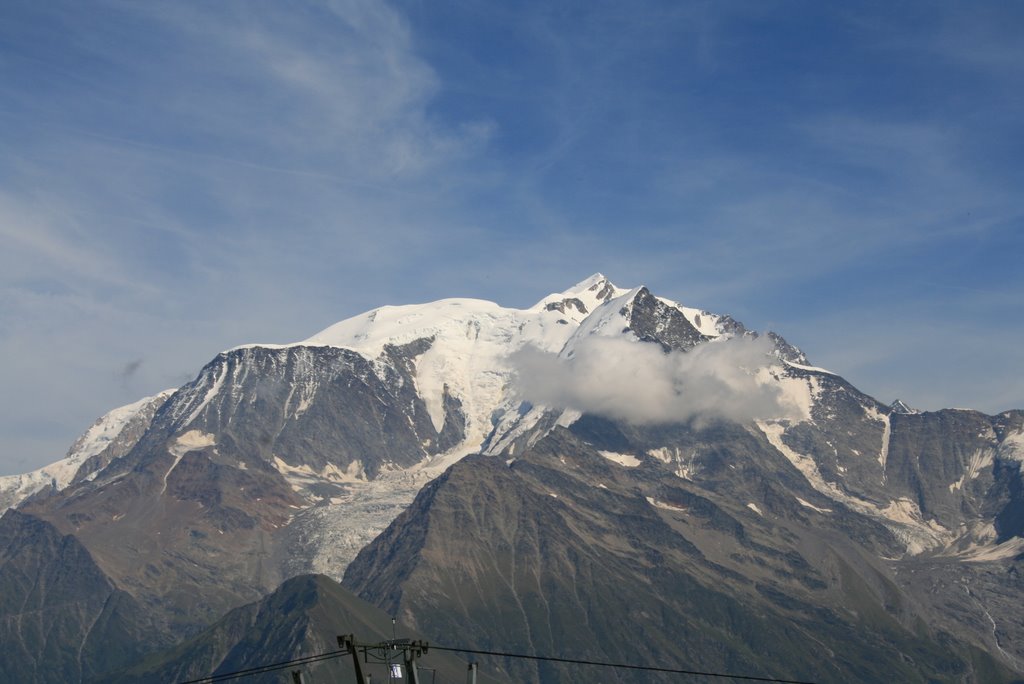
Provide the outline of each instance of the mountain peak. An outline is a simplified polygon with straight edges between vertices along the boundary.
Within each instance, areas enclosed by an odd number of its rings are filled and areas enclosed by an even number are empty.
[[[566,296],[571,296],[586,293],[601,293],[608,290],[617,290],[621,289],[614,284],[603,274],[599,272],[595,273],[566,290],[562,294]],[[607,300],[612,295],[603,296],[601,300]]]
[[[531,307],[530,311],[536,311],[546,308],[557,307],[566,303],[577,308],[583,312],[588,313],[607,301],[625,294],[627,290],[620,288],[613,283],[602,273],[597,272],[564,291],[550,294]]]
[[[897,398],[890,406],[890,409],[895,413],[909,415],[920,413],[917,409],[911,407],[902,400]]]

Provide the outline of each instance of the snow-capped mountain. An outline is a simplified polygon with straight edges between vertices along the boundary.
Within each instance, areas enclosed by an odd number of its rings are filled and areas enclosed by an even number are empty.
[[[38,518],[81,543],[113,585],[131,594],[167,634],[189,634],[299,573],[318,572],[339,579],[352,562],[346,582],[390,611],[406,611],[414,625],[428,608],[500,628],[498,615],[463,609],[490,600],[444,584],[454,555],[491,554],[506,563],[501,538],[515,547],[516,531],[485,510],[503,497],[477,498],[473,487],[506,487],[517,516],[574,533],[543,542],[572,556],[571,538],[591,545],[597,569],[600,553],[618,554],[631,545],[656,555],[659,544],[714,560],[714,565],[672,564],[673,580],[748,586],[842,609],[848,595],[815,588],[833,581],[838,562],[875,587],[872,573],[885,575],[884,588],[910,608],[896,621],[937,614],[949,630],[989,619],[999,627],[967,640],[1014,669],[1024,650],[1004,647],[1007,618],[1004,583],[978,579],[966,605],[936,606],[914,586],[902,584],[889,565],[927,564],[934,587],[959,580],[981,567],[1012,565],[1024,551],[1024,496],[1020,475],[1024,413],[988,416],[970,411],[917,412],[898,402],[889,407],[860,392],[835,373],[814,366],[799,349],[774,333],[756,334],[732,319],[656,296],[645,287],[619,288],[599,273],[524,310],[468,298],[380,308],[338,323],[293,345],[242,345],[219,354],[183,387],[111,412],[76,443],[66,459],[33,475],[0,479],[0,489],[22,514],[0,538],[16,539]],[[614,568],[615,581],[643,587],[644,575],[629,563]],[[437,501],[469,515],[456,524],[438,522]],[[482,570],[467,577],[477,588],[507,581]],[[523,607],[523,629],[532,632],[541,618]],[[465,530],[465,546],[449,549],[444,539]],[[521,561],[543,571],[544,555],[526,554]],[[751,610],[776,611],[750,594]],[[889,610],[872,598],[856,610]],[[805,563],[795,585],[791,563]],[[608,535],[576,534],[595,525]],[[665,520],[679,540],[657,526]],[[508,572],[527,572],[513,561]],[[457,609],[439,597],[462,601]]]
[[[255,460],[281,475],[302,501],[303,513],[287,516],[293,525],[305,526],[309,546],[297,554],[312,570],[338,576],[351,556],[382,529],[427,481],[470,452],[513,453],[557,425],[567,427],[582,414],[577,409],[526,404],[516,385],[515,353],[527,347],[571,361],[580,345],[601,337],[658,345],[664,352],[684,352],[732,338],[757,336],[732,319],[655,296],[645,288],[620,289],[599,273],[564,291],[547,296],[528,309],[511,309],[478,299],[447,299],[420,305],[385,306],[330,326],[305,340],[286,345],[245,345],[220,353],[191,384],[110,412],[77,441],[65,459],[29,475],[2,478],[0,489],[9,505],[41,490],[61,490],[74,480],[95,477],[101,468],[129,451],[146,431],[154,470],[165,484],[186,453],[207,449],[236,452],[241,469]],[[1013,555],[1019,542],[952,515],[942,522],[922,511],[908,491],[893,491],[886,468],[894,418],[914,414],[899,401],[889,408],[860,393],[831,372],[811,366],[802,352],[772,332],[765,337],[777,362],[755,369],[759,385],[770,385],[790,410],[752,423],[819,493],[884,521],[906,539],[907,553],[968,548]],[[989,446],[953,468],[946,499],[963,495],[962,484],[1004,451],[996,427],[987,427]],[[697,467],[700,460],[673,454],[671,445],[654,448],[648,456],[674,460],[681,471]],[[997,552],[990,546],[997,540],[1012,543]],[[1016,437],[1011,427],[1005,436],[1011,444]],[[342,521],[361,520],[357,530]],[[116,465],[107,476],[121,476]]]
[[[732,319],[655,297],[645,288],[622,289],[598,273],[563,292],[552,294],[527,309],[512,309],[474,299],[451,299],[419,305],[382,307],[336,324],[305,340],[287,345],[244,345],[218,354],[191,383],[146,404],[145,429],[122,456],[55,493],[51,501],[27,501],[22,506],[51,520],[62,532],[73,533],[104,560],[118,582],[135,585],[155,602],[165,602],[174,582],[166,577],[138,578],[139,559],[172,554],[171,576],[194,578],[193,565],[204,568],[202,584],[212,595],[194,608],[211,613],[254,598],[296,572],[315,571],[339,578],[350,559],[396,517],[425,483],[466,454],[483,450],[500,453],[508,430],[518,435],[543,406],[526,411],[528,421],[520,420],[523,403],[516,390],[511,357],[523,347],[568,356],[584,336],[610,336],[677,349],[748,333]],[[779,338],[772,338],[780,353],[801,355]],[[231,537],[230,549],[221,549],[212,542]]]

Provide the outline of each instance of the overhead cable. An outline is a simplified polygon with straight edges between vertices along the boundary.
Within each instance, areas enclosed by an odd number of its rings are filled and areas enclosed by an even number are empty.
[[[441,651],[550,662],[684,675],[695,677],[719,678],[776,684],[816,684],[805,680],[797,680],[760,676],[670,668],[663,667],[578,659],[484,650],[430,644],[429,649]],[[180,684],[209,684],[288,668],[296,665],[309,664],[351,655],[351,651],[343,649],[246,669],[216,674],[201,678],[180,682]],[[361,647],[370,644],[357,644]]]
[[[806,681],[744,675],[689,670],[608,662],[522,654],[442,646],[430,644],[430,649],[435,650],[470,653],[477,655],[485,655],[512,658],[529,659],[533,660],[615,668],[700,676],[782,684],[815,684]]]

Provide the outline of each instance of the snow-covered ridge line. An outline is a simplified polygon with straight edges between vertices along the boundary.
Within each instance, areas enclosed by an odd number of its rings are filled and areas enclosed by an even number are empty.
[[[298,347],[335,347],[353,351],[372,361],[384,360],[384,349],[389,346],[399,347],[419,340],[430,339],[432,344],[415,359],[414,383],[436,429],[443,427],[445,393],[458,400],[466,419],[465,440],[452,452],[478,449],[493,430],[492,413],[508,400],[512,376],[509,360],[518,349],[530,346],[552,353],[559,352],[584,321],[607,302],[630,292],[616,286],[598,272],[563,292],[547,295],[531,307],[524,309],[506,308],[487,300],[468,298],[449,298],[423,304],[380,307],[337,323],[302,341],[283,345],[242,345],[226,352],[249,348],[284,349]]]
[[[64,459],[52,465],[65,462],[70,459],[84,460],[99,453],[118,437],[128,422],[149,404],[157,401],[164,402],[177,390],[173,389],[167,389],[155,395],[141,399],[132,403],[112,410],[97,420],[73,445]]]
[[[829,375],[839,375],[836,373],[824,368],[800,364],[784,359],[782,359],[783,363],[790,367],[800,370],[811,372],[828,374]]]
[[[492,327],[497,323],[508,323],[522,332],[523,341],[538,342],[536,332],[543,332],[544,324],[577,326],[591,313],[608,299],[620,297],[630,291],[618,288],[598,272],[564,292],[547,295],[531,307],[524,309],[503,307],[492,301],[473,298],[447,298],[420,304],[382,306],[338,322],[301,341],[283,344],[243,344],[226,351],[258,347],[278,349],[300,346],[324,346],[345,348],[376,357],[386,345],[399,345],[426,337],[449,334],[453,326],[466,326],[464,332],[469,336],[479,333],[486,326]],[[563,333],[552,337],[563,338]]]
[[[663,303],[680,311],[684,316],[698,332],[707,337],[714,338],[725,335],[719,326],[722,316],[703,310],[685,306],[675,301],[663,297],[657,296],[656,298]]]
[[[16,505],[30,496],[49,486],[59,491],[71,484],[83,464],[91,458],[100,454],[119,438],[132,420],[148,409],[154,409],[165,402],[177,390],[167,389],[157,394],[114,409],[97,420],[72,446],[65,457],[34,471],[25,474],[0,477],[0,512]]]

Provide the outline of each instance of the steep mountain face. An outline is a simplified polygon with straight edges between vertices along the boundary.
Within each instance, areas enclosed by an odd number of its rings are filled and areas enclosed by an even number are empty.
[[[170,639],[154,626],[144,610],[132,596],[118,588],[97,566],[87,550],[73,537],[60,534],[51,524],[9,509],[0,519],[0,641],[0,673],[5,681],[44,682],[58,683],[95,680],[104,673],[131,663],[147,650],[171,643]]]
[[[684,668],[741,670],[835,681],[890,681],[889,672],[914,680],[1001,681],[1024,669],[1017,569],[1022,549],[1024,414],[1012,411],[993,417],[970,411],[916,412],[904,405],[885,406],[827,370],[813,367],[801,351],[774,333],[758,336],[733,319],[661,299],[645,288],[620,289],[599,274],[521,311],[470,298],[375,309],[292,345],[248,345],[220,353],[189,384],[106,417],[53,470],[65,473],[26,499],[23,483],[6,488],[19,511],[80,542],[105,580],[141,605],[157,630],[180,638],[196,636],[228,611],[259,600],[289,577],[315,571],[341,578],[364,596],[432,634],[467,636],[469,645],[629,661],[670,662]],[[572,682],[583,674],[513,661],[502,665],[513,678]],[[258,626],[271,618],[250,610],[230,624]],[[204,662],[215,667],[227,662],[215,648]]]
[[[375,479],[383,469],[405,469],[462,441],[465,424],[459,402],[444,389],[440,398],[443,426],[437,430],[414,384],[415,359],[429,350],[432,340],[425,337],[402,347],[386,345],[376,362],[350,350],[333,347],[242,348],[221,355],[203,370],[199,378],[169,404],[166,419],[170,433],[196,429],[204,435],[214,435],[220,450],[229,450],[242,458],[258,459],[277,466],[278,470],[337,475],[339,479]]]
[[[791,367],[787,374],[807,381],[814,399],[807,419],[800,422],[762,421],[757,424],[776,450],[785,456],[818,492],[884,524],[905,544],[904,554],[954,555],[965,559],[996,556],[1008,559],[1024,551],[1015,513],[1019,508],[1020,461],[1016,449],[1022,437],[1022,412],[1012,411],[993,417],[972,411],[948,410],[931,413],[904,413],[888,410],[835,375]]]
[[[721,423],[697,431],[682,425],[639,430],[600,419],[582,419],[569,428],[556,427],[515,458],[475,456],[463,460],[423,490],[411,507],[347,567],[345,585],[424,631],[462,634],[470,647],[822,682],[1013,681],[1012,659],[990,654],[1015,648],[1016,607],[1006,601],[1020,586],[992,579],[952,605],[915,584],[925,575],[921,560],[888,561],[905,550],[903,542],[882,523],[814,490],[758,431]],[[680,478],[674,464],[644,456],[642,446],[669,440],[703,452],[701,473]],[[504,667],[520,681],[583,681],[579,669],[510,660]],[[1002,645],[992,642],[993,629],[964,628],[984,615],[966,601],[986,601]],[[654,673],[601,672],[602,681],[661,681]],[[931,559],[929,573],[978,569],[957,559]],[[990,572],[1018,574],[1019,560],[986,564]],[[1002,593],[999,609],[986,596],[996,585]],[[943,576],[952,585],[969,576]]]

